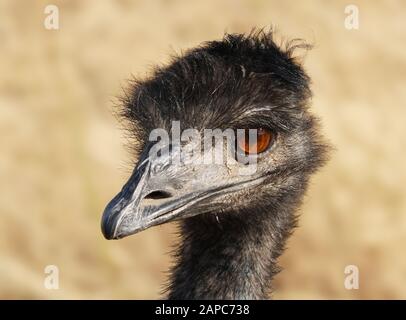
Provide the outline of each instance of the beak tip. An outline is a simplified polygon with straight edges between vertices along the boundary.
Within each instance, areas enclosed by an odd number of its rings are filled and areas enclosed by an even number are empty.
[[[111,240],[115,238],[111,235],[107,233],[102,229],[102,231],[103,235],[106,240]]]
[[[116,238],[115,235],[116,232],[115,231],[117,222],[116,219],[112,219],[112,215],[105,211],[103,214],[101,224],[101,230],[103,235],[107,240],[111,240]]]
[[[108,230],[106,229],[104,224],[102,222],[101,231],[102,229],[102,233],[105,239],[110,240],[114,239],[114,235]]]

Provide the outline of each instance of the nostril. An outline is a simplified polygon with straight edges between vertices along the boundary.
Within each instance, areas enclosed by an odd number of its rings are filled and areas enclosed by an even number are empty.
[[[169,198],[173,195],[169,192],[161,190],[157,190],[150,193],[145,196],[144,199],[162,199]]]

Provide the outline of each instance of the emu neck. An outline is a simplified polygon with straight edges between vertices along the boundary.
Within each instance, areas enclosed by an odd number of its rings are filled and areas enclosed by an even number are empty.
[[[284,239],[291,228],[292,222],[286,223],[290,228],[283,228],[277,232],[270,219],[255,212],[255,220],[246,221],[242,219],[225,217],[219,214],[217,219],[214,214],[189,218],[181,223],[182,242],[178,251],[178,260],[172,274],[172,281],[169,287],[169,299],[269,299],[271,280],[273,275],[277,273],[276,259],[282,251]],[[248,212],[243,215],[247,217]]]

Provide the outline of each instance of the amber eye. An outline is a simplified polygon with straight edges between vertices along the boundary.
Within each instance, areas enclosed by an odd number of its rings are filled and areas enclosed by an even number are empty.
[[[245,139],[237,139],[238,148],[242,151],[247,155],[253,155],[261,153],[265,151],[269,148],[272,143],[274,139],[274,134],[268,129],[262,128],[256,129],[257,133],[256,139],[250,139],[249,129],[245,130]]]

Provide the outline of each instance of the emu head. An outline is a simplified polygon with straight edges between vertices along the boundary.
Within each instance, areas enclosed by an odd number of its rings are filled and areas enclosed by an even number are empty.
[[[128,119],[137,142],[138,159],[133,173],[118,195],[107,206],[102,217],[102,230],[107,239],[116,239],[131,235],[149,227],[171,221],[199,215],[204,219],[221,218],[231,220],[254,219],[256,211],[265,212],[269,211],[276,212],[284,206],[296,205],[305,188],[309,175],[322,164],[326,148],[318,133],[317,121],[310,113],[307,106],[311,95],[308,76],[292,56],[294,45],[283,49],[276,45],[270,33],[259,32],[248,35],[226,35],[223,40],[209,42],[174,59],[169,66],[156,69],[150,78],[135,82],[124,100],[123,115]],[[279,220],[275,213],[270,219]]]

